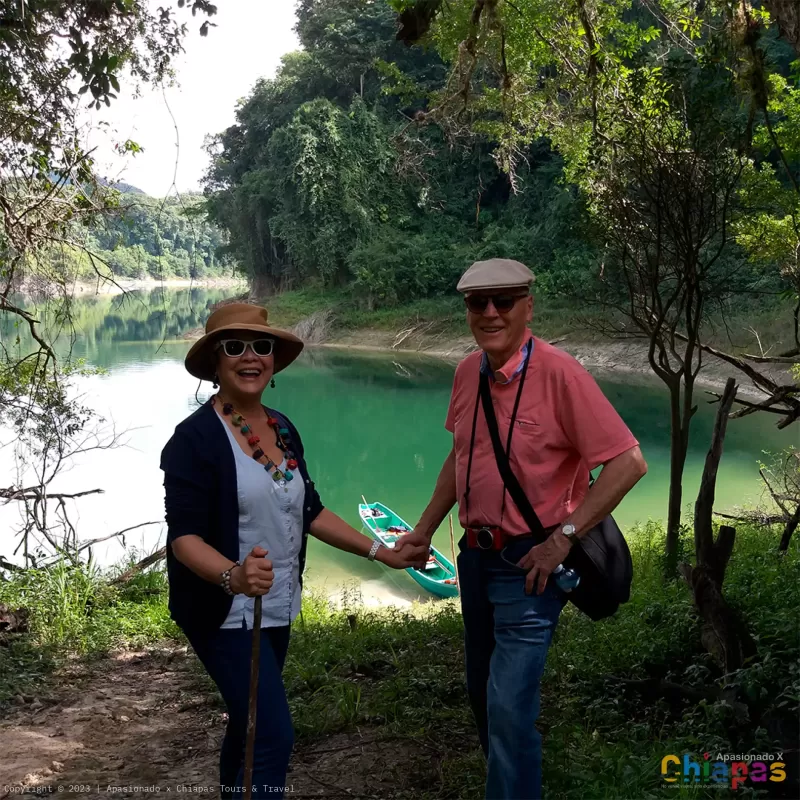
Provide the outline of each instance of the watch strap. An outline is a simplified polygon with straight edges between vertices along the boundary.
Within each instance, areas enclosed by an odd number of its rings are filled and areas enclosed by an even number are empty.
[[[370,551],[367,555],[367,559],[370,561],[374,561],[377,552],[381,546],[383,546],[382,542],[376,539],[372,544]]]

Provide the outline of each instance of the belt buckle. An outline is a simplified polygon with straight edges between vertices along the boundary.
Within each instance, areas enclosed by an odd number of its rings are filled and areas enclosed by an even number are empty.
[[[481,527],[476,534],[476,542],[479,548],[485,550],[493,549],[494,543],[494,534],[489,527]]]

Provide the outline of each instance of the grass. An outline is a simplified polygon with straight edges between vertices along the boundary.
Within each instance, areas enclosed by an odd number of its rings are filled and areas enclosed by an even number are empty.
[[[5,646],[0,646],[0,710],[16,695],[33,693],[67,659],[77,657],[93,657],[121,647],[137,647],[180,636],[180,631],[169,616],[166,604],[167,582],[164,572],[156,571],[138,575],[122,589],[108,585],[108,576],[92,565],[74,566],[60,561],[50,568],[14,573],[5,581],[0,581],[0,603],[12,608],[26,608],[29,612],[30,635],[9,636]]]
[[[751,717],[721,702],[693,703],[624,691],[622,680],[658,677],[697,689],[718,684],[721,675],[700,644],[698,623],[686,585],[662,580],[663,529],[654,522],[629,532],[635,567],[634,596],[612,619],[594,624],[568,605],[562,616],[544,676],[541,727],[544,737],[544,776],[548,797],[563,800],[664,797],[658,769],[663,755],[706,752],[770,752],[792,748],[800,699],[800,549],[796,540],[786,555],[777,554],[777,531],[741,525],[726,582],[727,597],[746,619],[759,647],[758,658],[734,676],[749,701]],[[408,769],[408,796],[422,799],[480,797],[485,770],[465,696],[461,613],[453,600],[408,609],[365,609],[355,597],[346,598],[342,608],[333,608],[325,599],[309,591],[295,627],[284,676],[300,747],[334,734],[372,729],[381,737],[425,748],[425,769]],[[159,571],[138,577],[122,590],[108,588],[100,572],[60,567],[0,581],[0,603],[31,608],[31,633],[0,649],[0,704],[48,680],[48,673],[69,653],[86,657],[119,646],[148,644],[164,637],[181,638],[166,614],[164,576]],[[692,798],[727,797],[727,793],[694,787],[681,793]],[[741,788],[736,796],[752,795],[752,789]]]
[[[437,321],[446,330],[451,330],[455,335],[463,324],[463,305],[458,297],[424,299],[400,306],[370,310],[360,307],[349,290],[324,291],[317,289],[303,289],[284,293],[264,300],[276,324],[290,326],[315,313],[330,310],[333,314],[333,327],[335,331],[343,332],[366,328],[389,331],[399,330],[417,322]]]

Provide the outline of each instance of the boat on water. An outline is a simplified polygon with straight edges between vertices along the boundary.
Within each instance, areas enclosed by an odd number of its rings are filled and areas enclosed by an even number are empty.
[[[455,567],[439,550],[431,546],[429,558],[424,568],[409,568],[405,571],[422,587],[438,597],[454,597],[458,595],[458,590]],[[386,547],[393,548],[398,540],[405,534],[411,532],[413,528],[387,506],[377,503],[359,504],[358,511],[363,524],[372,537],[382,542]]]

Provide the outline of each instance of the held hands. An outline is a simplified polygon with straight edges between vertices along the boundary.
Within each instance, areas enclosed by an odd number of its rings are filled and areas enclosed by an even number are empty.
[[[380,560],[388,566],[395,569],[418,568],[423,568],[428,559],[430,547],[430,539],[421,533],[413,532],[401,536],[396,542],[393,549],[385,547],[380,548],[376,555],[376,560]]]
[[[267,594],[273,585],[274,575],[272,561],[265,558],[269,552],[260,546],[256,546],[246,558],[242,564],[232,570],[230,583],[231,589],[234,593],[254,597]]]
[[[570,540],[557,529],[543,543],[532,548],[517,564],[521,568],[528,570],[525,583],[525,594],[531,594],[535,585],[537,595],[544,591],[548,579],[553,570],[565,560],[571,549]]]

